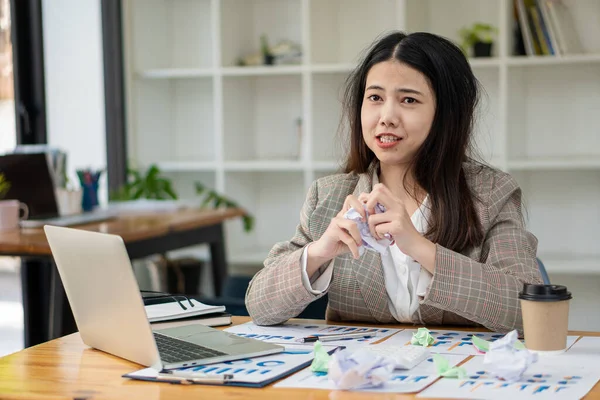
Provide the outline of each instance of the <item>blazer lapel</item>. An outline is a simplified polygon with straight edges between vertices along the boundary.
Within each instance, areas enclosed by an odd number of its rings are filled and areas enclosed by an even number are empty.
[[[380,255],[375,251],[367,250],[360,259],[352,261],[352,266],[362,295],[369,311],[378,322],[390,322],[395,321],[389,310],[387,290],[386,291]],[[374,162],[370,167],[368,172],[360,175],[355,189],[353,195],[357,197],[364,192],[369,193],[372,189],[372,173],[377,166]]]

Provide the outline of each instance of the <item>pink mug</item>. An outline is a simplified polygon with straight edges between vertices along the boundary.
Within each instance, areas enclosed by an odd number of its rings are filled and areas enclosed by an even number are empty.
[[[19,227],[19,223],[21,219],[27,219],[29,213],[27,205],[16,200],[0,200],[0,231],[6,231],[16,229]],[[24,213],[21,217],[21,210]]]

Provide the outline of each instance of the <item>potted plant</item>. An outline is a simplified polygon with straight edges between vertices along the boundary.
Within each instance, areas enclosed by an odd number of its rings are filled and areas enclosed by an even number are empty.
[[[274,64],[275,56],[273,55],[268,43],[267,37],[264,33],[260,38],[261,46],[261,52],[263,56],[265,66],[266,65],[272,65]]]
[[[178,196],[172,186],[171,180],[161,175],[161,172],[157,165],[153,164],[148,167],[147,171],[143,174],[136,170],[132,169],[128,169],[128,181],[121,189],[111,194],[111,201],[127,201],[141,199],[166,200],[177,200]],[[234,201],[209,189],[203,183],[197,182],[195,184],[196,193],[201,196],[202,200],[201,207],[205,207],[210,206],[214,208],[224,207],[231,208],[239,208],[239,205]],[[242,218],[245,232],[250,232],[254,226],[254,217],[247,212]]]
[[[0,172],[0,202],[5,201],[4,198],[7,194],[10,189],[11,185],[9,181],[5,177],[4,173]]]
[[[146,172],[142,173],[133,169],[128,169],[127,174],[127,181],[125,185],[117,191],[111,194],[111,200],[116,201],[125,201],[141,199],[166,200],[171,199],[176,200],[178,197],[172,186],[172,182],[167,178],[161,175],[161,170],[154,164],[149,166]]]
[[[224,207],[229,208],[239,208],[239,205],[234,201],[224,196],[219,194],[213,190],[209,189],[203,184],[199,182],[195,182],[196,193],[202,197],[204,197],[202,201],[201,208],[210,205],[214,208]],[[254,226],[254,218],[250,213],[245,213],[242,217],[245,232],[251,232]]]
[[[474,57],[491,57],[494,39],[498,29],[489,24],[481,23],[475,23],[470,27],[465,27],[460,30],[459,34],[462,40],[461,46],[464,52],[468,55],[470,49],[473,49],[472,53]]]

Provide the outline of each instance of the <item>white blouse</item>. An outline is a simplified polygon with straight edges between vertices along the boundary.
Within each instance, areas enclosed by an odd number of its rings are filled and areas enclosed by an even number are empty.
[[[418,262],[401,252],[397,245],[391,245],[387,253],[381,255],[382,264],[386,290],[388,295],[388,304],[391,315],[399,322],[406,323],[412,322],[412,315],[418,310],[419,302],[425,295],[432,279],[432,274],[421,266]],[[329,265],[319,276],[313,276],[312,283],[307,274],[307,251],[310,243],[304,250],[301,260],[303,285],[308,291],[314,294],[320,294],[329,288],[332,276],[332,269]],[[427,228],[428,198],[426,198],[419,208],[411,215],[411,221],[417,230],[423,235]],[[377,171],[373,173],[373,185],[378,183]]]

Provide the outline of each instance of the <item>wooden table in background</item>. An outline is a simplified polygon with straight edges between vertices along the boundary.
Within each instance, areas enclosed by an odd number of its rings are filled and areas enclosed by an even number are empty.
[[[225,209],[213,210],[185,209],[171,212],[160,212],[152,214],[123,215],[113,219],[74,227],[80,229],[119,235],[124,239],[130,258],[135,259],[195,245],[206,243],[210,245],[213,281],[216,296],[220,296],[220,291],[227,276],[227,266],[223,227],[223,221],[244,215],[243,209]],[[49,245],[42,229],[20,229],[11,231],[0,232],[0,256],[18,256],[22,258],[21,274],[22,278],[25,336],[25,347],[32,346],[74,331],[70,307],[66,301],[61,281],[53,261]]]
[[[387,399],[416,399],[414,394],[405,395],[390,393],[366,393],[309,389],[273,388],[273,384],[262,389],[203,385],[182,385],[163,383],[134,381],[122,377],[122,375],[143,368],[136,364],[85,346],[82,342],[79,334],[75,333],[13,354],[0,359],[0,399],[42,399],[57,398],[80,399],[141,399],[145,400],[222,399],[255,399],[318,400]],[[584,399],[600,399],[600,384],[597,384]],[[249,321],[249,317],[234,317],[234,324],[239,324]],[[600,336],[600,333],[572,332],[573,335]],[[294,320],[311,324],[325,322],[317,320]],[[414,328],[414,326],[386,325],[392,328]]]

